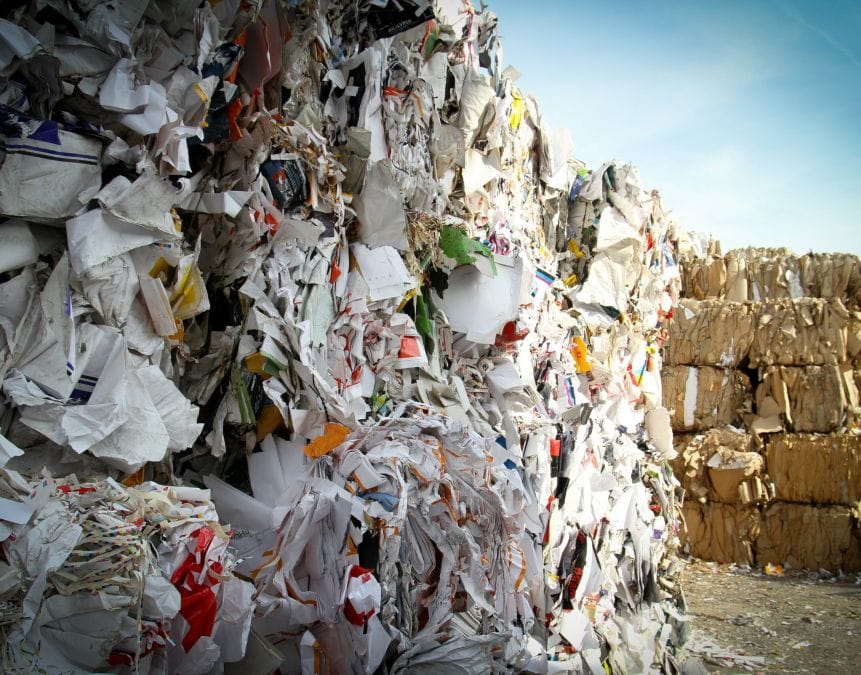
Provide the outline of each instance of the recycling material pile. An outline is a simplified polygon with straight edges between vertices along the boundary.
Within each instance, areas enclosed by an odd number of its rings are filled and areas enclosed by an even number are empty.
[[[686,550],[706,560],[803,568],[854,571],[861,569],[861,437],[858,394],[861,378],[861,263],[850,254],[811,254],[796,256],[786,249],[739,249],[722,256],[717,241],[708,242],[689,237],[679,244],[683,295],[670,326],[663,377],[666,405],[671,411],[678,457],[672,464],[685,489]]]
[[[3,672],[617,672],[672,671],[686,628],[679,588],[680,489],[668,462],[675,457],[669,413],[662,406],[661,349],[680,288],[674,228],[633,167],[609,163],[590,171],[574,159],[571,138],[543,126],[537,103],[519,92],[514,69],[503,69],[495,15],[460,1],[278,2],[139,0],[121,3],[44,0],[3,8],[0,23],[0,376],[3,406],[0,418],[0,622]]]

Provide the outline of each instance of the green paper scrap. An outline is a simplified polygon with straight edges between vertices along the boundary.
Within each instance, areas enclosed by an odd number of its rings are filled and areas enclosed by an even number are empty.
[[[372,407],[374,412],[378,412],[386,403],[388,399],[384,393],[380,392],[372,397]]]
[[[231,380],[239,409],[242,424],[255,424],[256,418],[251,400],[250,395],[241,375],[239,368],[234,364],[231,370]]]
[[[424,342],[425,348],[429,355],[433,353],[433,348],[434,344],[433,337],[433,328],[425,301],[422,294],[418,294],[415,298],[415,322],[416,328],[422,337]]]
[[[458,228],[448,225],[443,225],[439,239],[439,246],[447,256],[453,259],[459,264],[473,264],[476,260],[475,254],[484,256],[490,261],[494,276],[497,273],[493,254],[487,246],[470,238]]]

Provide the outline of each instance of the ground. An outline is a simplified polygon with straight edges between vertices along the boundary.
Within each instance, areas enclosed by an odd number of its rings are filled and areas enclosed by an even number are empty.
[[[690,564],[685,572],[683,586],[692,628],[689,643],[690,651],[700,657],[709,673],[776,673],[861,674],[861,574],[835,577],[826,573],[786,572],[776,575],[766,575],[763,571],[696,561]]]

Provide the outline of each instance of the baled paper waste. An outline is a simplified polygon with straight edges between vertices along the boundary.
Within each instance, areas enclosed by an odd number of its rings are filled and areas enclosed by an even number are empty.
[[[858,259],[848,254],[809,254],[799,257],[784,249],[738,249],[721,256],[718,242],[682,232],[678,241],[684,297],[675,311],[665,358],[677,366],[664,368],[664,385],[674,428],[701,432],[675,435],[678,456],[672,463],[685,491],[686,549],[690,554],[714,560],[850,571],[859,569],[857,509],[858,379],[854,361],[857,355]],[[747,381],[744,403],[733,402],[735,416],[706,415],[721,409],[719,404],[734,397],[730,388],[720,392],[724,399],[700,402],[700,381],[709,369],[686,364],[718,364],[731,363]],[[710,337],[705,317],[716,320]]]
[[[51,0],[4,9],[0,55],[0,215],[0,377],[2,381],[3,563],[20,583],[4,591],[5,666],[59,671],[189,672],[275,670],[283,672],[637,672],[672,668],[685,634],[677,555],[680,520],[670,413],[662,404],[661,351],[681,284],[675,257],[675,226],[633,167],[609,162],[591,171],[577,161],[569,134],[546,128],[536,101],[518,90],[515,70],[503,67],[496,16],[465,2],[172,2],[88,3]]]

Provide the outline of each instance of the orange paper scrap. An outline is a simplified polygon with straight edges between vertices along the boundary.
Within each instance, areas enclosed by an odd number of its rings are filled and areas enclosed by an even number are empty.
[[[303,450],[307,456],[315,459],[327,454],[332,450],[342,443],[350,432],[349,428],[336,423],[326,423],[323,434],[312,439]]]

